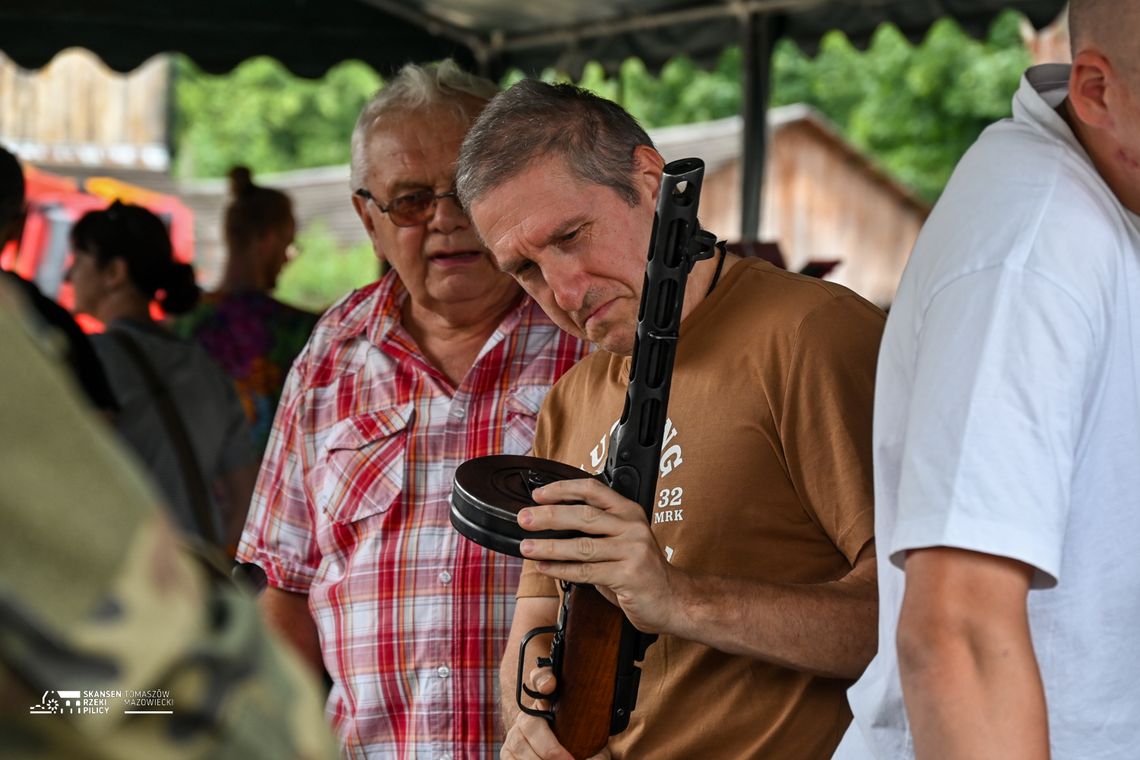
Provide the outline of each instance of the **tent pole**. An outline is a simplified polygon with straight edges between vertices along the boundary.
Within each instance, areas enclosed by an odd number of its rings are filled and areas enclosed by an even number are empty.
[[[747,242],[759,240],[761,219],[761,196],[767,149],[767,112],[771,91],[771,62],[775,23],[768,13],[754,12],[742,20],[743,70],[743,112],[741,180],[741,219],[740,240]]]

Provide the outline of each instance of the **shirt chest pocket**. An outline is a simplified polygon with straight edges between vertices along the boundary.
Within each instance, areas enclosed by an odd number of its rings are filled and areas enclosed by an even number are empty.
[[[537,416],[548,387],[544,386],[518,388],[512,392],[505,401],[506,422],[504,432],[502,453],[516,455],[526,454],[530,452],[536,430]]]
[[[333,523],[347,524],[387,512],[398,500],[405,484],[407,438],[414,411],[411,404],[357,415],[337,422],[331,430],[320,453],[324,475],[319,498],[321,507]]]

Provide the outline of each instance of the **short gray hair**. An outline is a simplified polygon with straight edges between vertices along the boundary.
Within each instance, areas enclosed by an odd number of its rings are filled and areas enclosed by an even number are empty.
[[[637,205],[639,197],[634,177],[634,150],[641,145],[653,147],[652,141],[635,119],[617,104],[570,84],[553,85],[536,80],[522,80],[493,99],[470,128],[460,151],[456,184],[462,205],[467,209],[482,196],[523,172],[541,157],[560,156],[573,175],[587,182],[611,188],[632,207]]]
[[[407,64],[373,96],[363,109],[356,123],[351,140],[350,182],[353,191],[362,187],[368,170],[367,141],[373,129],[380,120],[392,114],[419,110],[438,105],[454,107],[457,116],[469,121],[476,115],[478,108],[472,108],[472,100],[478,101],[480,107],[492,99],[499,91],[498,86],[490,80],[465,72],[450,58],[440,62],[425,65]]]
[[[1133,52],[1137,33],[1140,32],[1140,5],[1134,0],[1071,0],[1069,4],[1069,28],[1073,58],[1089,47],[1097,49],[1109,59],[1114,67],[1124,75],[1130,90],[1134,93],[1140,93],[1140,66]]]

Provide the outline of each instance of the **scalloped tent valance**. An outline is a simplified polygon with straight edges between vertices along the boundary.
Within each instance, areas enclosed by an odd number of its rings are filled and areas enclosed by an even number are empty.
[[[450,55],[467,66],[495,76],[514,66],[530,73],[551,65],[576,76],[587,61],[596,59],[612,70],[625,58],[638,56],[653,70],[680,53],[709,65],[726,46],[740,43],[748,16],[763,14],[774,37],[791,37],[810,50],[821,35],[832,28],[844,31],[856,44],[865,43],[879,23],[892,22],[911,37],[919,38],[936,19],[950,15],[972,33],[983,34],[995,15],[1008,7],[1021,11],[1038,27],[1053,21],[1064,7],[1064,0],[600,0],[521,3],[517,0],[173,0],[157,3],[150,0],[43,0],[35,3],[8,3],[0,8],[0,49],[22,67],[40,68],[62,49],[79,46],[97,53],[111,68],[127,72],[159,52],[183,52],[205,70],[221,74],[253,55],[271,55],[299,76],[319,76],[341,60],[360,59],[386,74],[408,61],[434,60]]]
[[[385,75],[408,61],[429,61],[451,56],[462,65],[495,78],[514,66],[530,74],[552,66],[577,78],[586,62],[597,60],[612,73],[626,58],[639,57],[652,71],[682,53],[707,67],[729,45],[742,44],[744,69],[741,193],[741,239],[754,240],[759,231],[761,181],[766,152],[764,118],[768,99],[771,45],[779,38],[792,38],[810,52],[825,32],[840,29],[857,45],[865,44],[878,26],[889,21],[910,37],[919,39],[938,18],[952,17],[973,34],[983,34],[996,15],[1007,8],[1021,11],[1039,28],[1051,22],[1063,11],[1065,0],[535,0],[167,0],[40,0],[0,5],[0,50],[24,68],[40,68],[66,47],[83,47],[100,56],[111,68],[127,72],[160,52],[184,52],[206,71],[222,74],[249,57],[271,55],[297,75],[317,77],[342,60],[361,59]]]

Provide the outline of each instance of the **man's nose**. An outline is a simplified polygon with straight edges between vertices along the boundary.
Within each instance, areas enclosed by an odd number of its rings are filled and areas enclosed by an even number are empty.
[[[470,224],[470,220],[454,196],[449,195],[435,200],[432,214],[428,222],[429,229],[445,234],[452,232],[458,229],[466,229]]]
[[[556,303],[563,311],[572,314],[578,311],[583,307],[588,287],[587,279],[578,268],[569,262],[558,262],[558,264],[545,267],[544,275],[548,285],[551,289]]]

